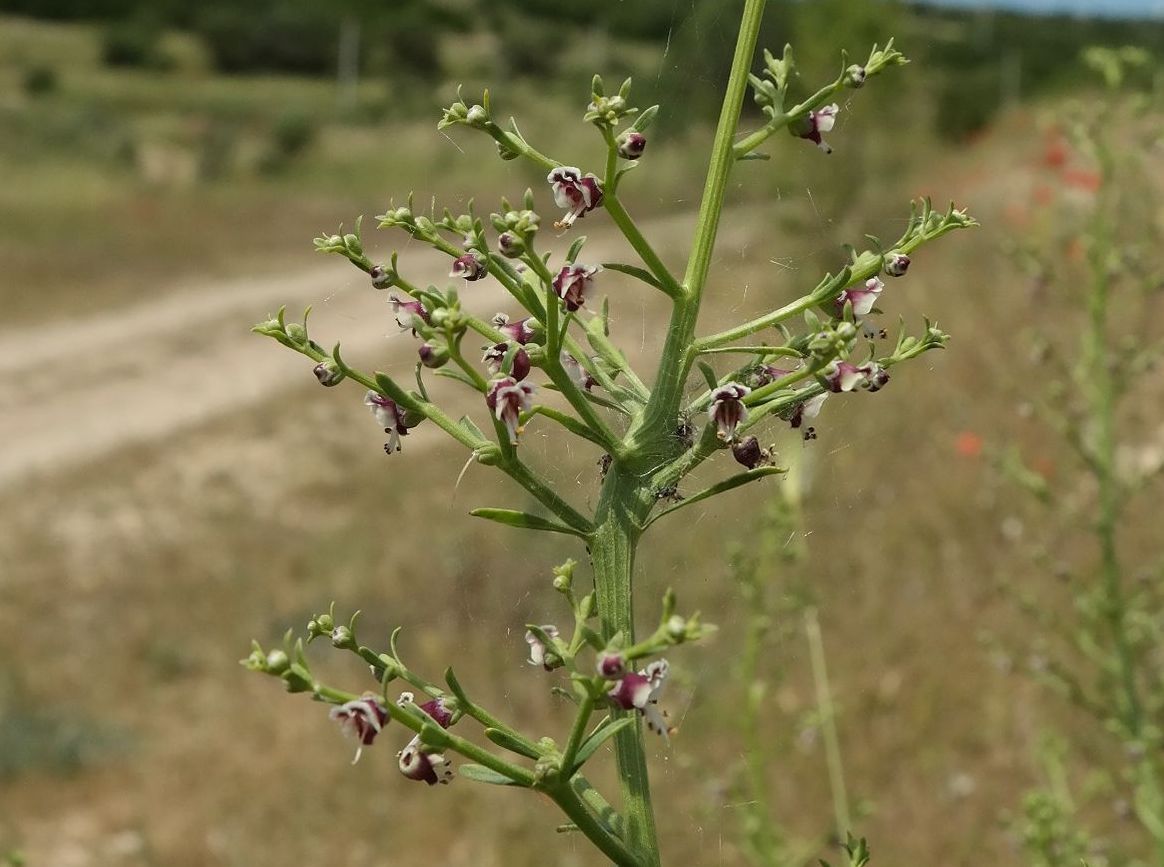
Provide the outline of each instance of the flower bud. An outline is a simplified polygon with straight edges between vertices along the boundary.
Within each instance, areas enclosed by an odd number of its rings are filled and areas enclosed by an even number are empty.
[[[418,349],[418,355],[421,362],[426,368],[437,369],[445,365],[449,359],[449,354],[446,348],[435,346],[425,341]]]
[[[355,638],[351,629],[345,625],[338,625],[332,632],[330,638],[334,647],[342,649],[355,647]]]
[[[618,155],[624,159],[631,160],[637,160],[643,155],[647,142],[646,137],[641,133],[635,130],[628,130],[621,133],[616,142]]]
[[[371,268],[369,272],[373,287],[379,290],[391,287],[395,281],[395,275],[391,270],[382,265],[376,265]]]
[[[678,615],[674,615],[667,620],[667,633],[669,638],[676,642],[681,642],[687,638],[687,621],[682,617]]]
[[[907,255],[897,252],[892,252],[884,256],[883,263],[883,268],[886,275],[894,277],[900,277],[905,275],[910,265],[911,261]]]
[[[513,150],[503,143],[499,141],[496,145],[499,157],[505,161],[510,161],[516,159],[521,155],[518,152]]]
[[[471,250],[454,259],[449,277],[462,278],[468,281],[477,281],[488,275],[487,264],[477,252]]]
[[[297,663],[293,663],[282,673],[281,677],[288,692],[295,693],[314,691],[315,686],[314,681],[307,670]]]
[[[328,359],[319,363],[314,367],[313,372],[320,384],[326,387],[333,387],[338,384],[345,378],[345,374],[341,371],[333,360]]]
[[[855,64],[848,67],[845,74],[845,86],[853,89],[857,89],[863,86],[867,77],[867,72],[864,66]]]
[[[292,323],[286,326],[285,333],[292,342],[299,345],[305,344],[308,338],[307,331],[304,325],[297,323]]]
[[[609,651],[604,651],[598,654],[596,668],[599,675],[610,680],[616,680],[622,678],[627,672],[625,656],[621,652]]]
[[[267,655],[264,662],[266,672],[275,675],[281,675],[290,668],[290,660],[287,654],[281,650],[272,650]]]
[[[760,446],[758,439],[754,436],[747,436],[732,445],[731,450],[736,461],[748,469],[752,469],[769,464],[771,460],[771,451]]]
[[[506,258],[516,258],[520,256],[525,248],[524,242],[514,233],[506,231],[500,234],[498,238],[498,249]]]
[[[481,105],[475,104],[468,109],[466,116],[466,122],[471,126],[479,128],[483,127],[489,122],[490,118],[488,111]]]

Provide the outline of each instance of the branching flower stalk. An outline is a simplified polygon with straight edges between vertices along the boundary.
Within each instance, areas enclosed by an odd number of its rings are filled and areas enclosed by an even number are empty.
[[[859,66],[842,59],[842,76],[787,110],[797,73],[789,48],[779,60],[767,52],[761,75],[750,75],[765,0],[746,0],[686,269],[677,277],[635,221],[622,198],[629,172],[647,160],[648,131],[658,109],[631,106],[629,79],[613,94],[596,75],[584,120],[596,128],[608,152],[600,175],[557,160],[530,145],[514,121],[498,124],[488,91],[478,105],[459,99],[445,109],[439,128],[466,126],[492,138],[502,159],[527,159],[547,172],[548,192],[562,213],[554,227],[566,234],[582,220],[610,219],[638,256],[638,262],[587,262],[582,236],[559,261],[539,247],[543,221],[534,192],[483,219],[474,213],[417,214],[411,198],[380,215],[378,224],[450,258],[450,278],[464,282],[465,290],[415,285],[402,270],[396,254],[378,264],[366,254],[360,228],[315,239],[318,250],[345,257],[386,291],[398,324],[420,340],[413,387],[391,373],[359,371],[310,335],[306,322],[288,323],[283,312],[254,329],[311,359],[321,384],[357,383],[392,452],[408,449],[408,434],[421,423],[435,425],[468,451],[471,461],[500,470],[538,502],[541,513],[482,507],[471,514],[511,527],[573,536],[585,545],[593,572],[594,592],[575,597],[572,560],[557,569],[553,582],[570,606],[575,628],[568,640],[554,626],[531,624],[527,637],[533,664],[569,674],[567,687],[553,686],[575,704],[575,718],[558,739],[528,736],[470,700],[449,671],[445,689],[413,673],[400,660],[394,635],[389,651],[372,651],[355,641],[355,622],[338,626],[330,613],[314,619],[307,635],[355,652],[370,666],[379,688],[365,696],[337,691],[313,679],[300,641],[268,653],[257,647],[245,663],[342,710],[337,721],[369,747],[391,721],[416,733],[399,758],[404,776],[439,784],[451,778],[449,753],[469,758],[458,773],[476,781],[542,791],[614,864],[658,867],[660,855],[644,748],[645,728],[666,738],[669,726],[658,704],[669,666],[659,653],[707,633],[697,616],[681,617],[668,593],[659,627],[646,640],[635,637],[634,583],[637,547],[654,522],[694,503],[782,472],[751,430],[779,418],[810,437],[827,395],[878,391],[889,381],[889,368],[946,344],[948,336],[928,322],[918,336],[904,328],[889,352],[878,349],[875,304],[889,278],[903,277],[917,248],[973,221],[963,210],[933,211],[928,201],[915,204],[905,231],[895,243],[858,252],[796,301],[719,333],[699,334],[699,325],[729,178],[779,129],[823,147],[838,110],[828,99],[906,61],[890,44]],[[522,456],[521,435],[530,424],[549,424],[599,449],[604,471],[596,506],[589,514],[574,506]],[[663,294],[672,305],[665,343],[651,378],[641,377],[611,337],[608,301],[597,294],[620,280]],[[581,768],[608,739],[613,742],[622,786],[617,811],[587,783]],[[489,423],[454,417],[429,396],[428,375],[448,377],[476,394]],[[725,453],[744,467],[698,492],[679,493],[688,475],[708,460]],[[472,283],[492,278],[505,289],[520,315],[474,310]],[[740,139],[737,130],[749,82],[768,119],[761,129]],[[478,722],[486,738],[517,758],[503,758],[450,731],[464,717]],[[388,685],[403,679],[420,696],[389,700]],[[480,362],[468,348],[475,341],[485,343]]]

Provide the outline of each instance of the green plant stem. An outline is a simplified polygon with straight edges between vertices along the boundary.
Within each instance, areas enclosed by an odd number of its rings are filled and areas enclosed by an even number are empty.
[[[728,82],[715,135],[693,243],[682,283],[686,296],[675,301],[651,399],[643,412],[641,428],[654,435],[656,449],[664,452],[674,450],[667,440],[675,424],[684,387],[694,357],[691,351],[702,297],[717,236],[729,174],[735,160],[732,147],[748,82],[748,75],[758,36],[766,0],[746,0]]]
[[[829,685],[825,653],[816,608],[810,607],[804,611],[805,629],[809,645],[811,666],[824,741],[826,760],[835,816],[837,839],[844,839],[851,830],[851,817],[844,776],[843,765],[836,722],[836,711]]]
[[[767,124],[738,141],[733,147],[733,152],[736,159],[743,158],[775,133],[784,128],[793,120],[805,116],[811,111],[820,107],[844,87],[844,75],[842,74],[838,79],[822,88],[795,107],[772,118]]]
[[[562,753],[562,770],[564,774],[569,774],[575,762],[575,758],[586,732],[586,728],[592,715],[595,705],[595,698],[588,689],[585,697],[580,704],[565,748]]]
[[[635,553],[642,521],[651,504],[639,479],[616,460],[609,470],[598,502],[590,547],[600,619],[604,638],[608,640],[617,632],[622,632],[628,642],[633,643],[634,630],[633,609],[633,574]],[[621,788],[626,841],[645,867],[656,867],[660,864],[657,837],[651,799],[641,723],[637,719],[635,724],[622,729],[613,736]]]
[[[605,855],[618,867],[647,867],[648,863],[638,856],[629,844],[618,836],[597,816],[588,807],[570,784],[563,782],[547,790],[547,794],[580,831]]]

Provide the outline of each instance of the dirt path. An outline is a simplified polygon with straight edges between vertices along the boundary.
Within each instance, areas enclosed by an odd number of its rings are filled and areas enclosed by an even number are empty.
[[[198,291],[175,291],[152,302],[78,321],[64,321],[37,328],[0,332],[0,444],[0,489],[37,474],[59,473],[123,447],[156,440],[306,382],[309,372],[270,342],[249,333],[249,327],[286,303],[290,318],[311,304],[313,332],[328,340],[341,338],[353,364],[379,368],[411,361],[416,345],[410,336],[397,334],[383,294],[374,292],[365,278],[337,257],[308,272],[230,281]],[[475,313],[515,312],[513,302],[493,280],[467,287],[462,297]],[[447,260],[424,250],[403,257],[409,278],[420,283],[447,284]],[[652,222],[650,233],[662,251],[686,243],[694,219],[687,213]],[[594,230],[584,260],[634,259],[621,238]],[[736,230],[720,244],[748,243],[754,220],[733,220]]]

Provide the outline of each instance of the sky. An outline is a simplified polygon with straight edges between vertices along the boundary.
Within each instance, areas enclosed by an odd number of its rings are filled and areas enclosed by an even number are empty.
[[[932,5],[972,8],[1001,8],[1032,12],[1054,12],[1093,16],[1098,15],[1114,17],[1164,18],[1164,0],[926,0]]]

